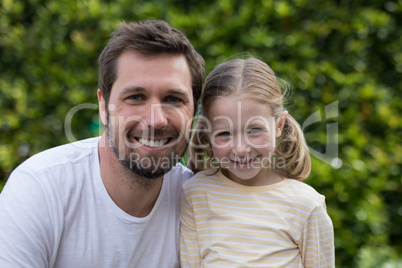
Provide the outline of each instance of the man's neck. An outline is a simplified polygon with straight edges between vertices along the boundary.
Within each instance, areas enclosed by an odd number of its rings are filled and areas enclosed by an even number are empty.
[[[140,177],[121,165],[111,148],[108,146],[109,144],[107,140],[106,133],[104,133],[101,138],[98,149],[99,153],[100,171],[102,180],[109,195],[116,205],[128,214],[137,217],[146,217],[152,210],[159,195],[162,186],[163,178],[154,179],[150,180],[145,178]]]

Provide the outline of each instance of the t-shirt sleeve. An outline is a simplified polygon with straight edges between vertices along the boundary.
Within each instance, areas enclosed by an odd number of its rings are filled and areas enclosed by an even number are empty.
[[[201,262],[200,251],[195,223],[193,210],[190,204],[184,194],[182,196],[180,221],[181,219],[180,238],[180,253],[181,265],[183,268],[190,267],[201,267]]]
[[[0,267],[48,267],[54,232],[52,230],[51,220],[46,193],[43,186],[40,185],[37,179],[29,170],[22,168],[17,168],[11,175],[0,195]]]
[[[326,210],[325,202],[324,202],[316,207],[315,207],[305,222],[302,233],[302,239],[299,245],[304,267],[335,267],[334,248],[334,241],[333,224]]]

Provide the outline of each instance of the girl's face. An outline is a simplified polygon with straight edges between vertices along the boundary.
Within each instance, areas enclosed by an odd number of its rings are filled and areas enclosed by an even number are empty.
[[[278,173],[271,168],[272,161],[272,157],[275,147],[275,139],[280,137],[285,120],[285,116],[277,125],[271,114],[271,111],[268,105],[257,101],[245,95],[232,95],[214,99],[209,105],[208,115],[209,123],[208,127],[209,137],[215,157],[218,159],[223,173],[231,180],[244,185],[251,185],[255,186],[266,185],[274,183],[278,180]]]

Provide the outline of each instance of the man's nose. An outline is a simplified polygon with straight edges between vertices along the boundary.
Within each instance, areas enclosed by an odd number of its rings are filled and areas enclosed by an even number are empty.
[[[148,117],[147,124],[150,127],[157,129],[166,127],[168,123],[168,121],[166,113],[166,107],[163,107],[163,105],[159,103],[152,103],[150,109],[150,117]]]

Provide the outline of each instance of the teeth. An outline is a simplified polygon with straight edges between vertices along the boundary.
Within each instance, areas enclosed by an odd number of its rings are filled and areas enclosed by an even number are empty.
[[[141,139],[140,137],[139,142],[142,144],[149,147],[160,147],[165,145],[168,141],[168,139],[156,140],[150,140],[142,138]]]
[[[242,160],[238,161],[240,160],[234,160],[234,162],[242,164],[248,163],[252,161],[254,159],[246,159]]]
[[[254,160],[252,159],[248,160],[238,161],[234,160],[233,162],[235,162],[237,164],[241,165],[245,165],[250,163]]]

